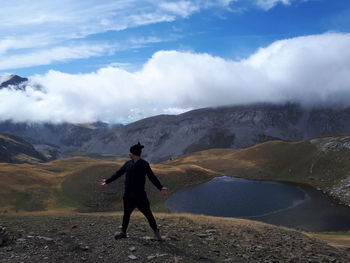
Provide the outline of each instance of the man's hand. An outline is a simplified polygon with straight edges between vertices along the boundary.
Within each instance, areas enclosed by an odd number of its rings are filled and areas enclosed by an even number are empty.
[[[97,183],[102,186],[106,185],[106,181],[105,183],[106,179],[102,179],[102,180]]]
[[[161,191],[160,191],[162,195],[164,195],[168,194],[168,188],[166,187],[162,187]]]

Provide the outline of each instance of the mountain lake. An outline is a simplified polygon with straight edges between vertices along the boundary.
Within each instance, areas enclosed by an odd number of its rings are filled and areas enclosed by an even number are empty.
[[[181,212],[223,217],[232,217],[255,220],[305,231],[319,232],[324,231],[337,231],[350,230],[350,208],[338,204],[331,198],[319,191],[311,187],[274,182],[256,181],[236,178],[225,176],[214,178],[208,182],[181,190],[174,193],[165,201],[165,205],[173,212]]]

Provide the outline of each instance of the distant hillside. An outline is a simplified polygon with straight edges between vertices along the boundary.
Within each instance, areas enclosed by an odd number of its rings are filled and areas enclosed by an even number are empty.
[[[60,124],[44,123],[17,123],[10,121],[0,122],[0,132],[17,135],[25,139],[36,147],[52,149],[56,149],[61,152],[79,149],[83,142],[91,140],[98,128],[99,132],[103,132],[105,126],[98,123],[94,127],[94,124],[72,124],[64,123]]]
[[[47,161],[46,157],[34,149],[32,145],[23,139],[17,136],[6,134],[0,134],[0,162],[15,163],[35,163]]]
[[[215,171],[224,175],[259,180],[268,180],[307,184],[322,190],[331,196],[339,200],[345,204],[350,205],[350,139],[350,135],[341,135],[337,136],[327,136],[296,142],[271,141],[241,150],[223,149],[213,149],[185,155],[163,163],[170,165],[177,165],[194,164]]]

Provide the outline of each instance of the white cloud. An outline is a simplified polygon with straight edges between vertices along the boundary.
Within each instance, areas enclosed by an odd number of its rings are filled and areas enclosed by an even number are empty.
[[[100,56],[112,51],[115,47],[108,45],[101,44],[99,45],[91,45],[69,46],[56,47],[44,50],[34,51],[30,53],[12,55],[4,57],[0,57],[0,70],[22,68],[40,65],[47,65],[53,62],[70,60],[71,59],[76,59],[87,58],[96,56]]]
[[[41,83],[46,89],[45,93],[30,88],[27,92],[0,90],[0,115],[2,119],[56,121],[86,122],[100,120],[115,122],[128,122],[148,116],[164,113],[178,113],[190,109],[210,106],[231,105],[262,102],[281,103],[289,101],[299,102],[304,105],[326,104],[350,106],[350,41],[350,34],[328,33],[282,40],[260,49],[245,60],[233,61],[205,54],[173,51],[162,51],[155,53],[139,71],[131,72],[120,68],[110,67],[102,68],[96,72],[88,74],[67,74],[55,71],[51,71],[46,74],[31,77],[31,81]]]
[[[68,61],[76,59],[81,59],[99,56],[111,55],[118,51],[121,51],[143,47],[149,44],[167,41],[173,41],[179,37],[175,36],[167,38],[163,38],[152,36],[147,37],[133,37],[119,41],[118,43],[109,41],[109,43],[86,41],[80,41],[65,46],[47,47],[42,43],[43,46],[37,45],[35,39],[28,39],[26,38],[22,41],[8,40],[0,41],[0,70],[7,70],[21,68],[25,68],[42,65],[48,65],[57,62]],[[5,49],[11,44],[15,47],[21,48],[25,46],[32,45],[33,49],[29,51],[16,51],[13,55],[3,54]],[[129,63],[128,68],[134,68],[134,66]],[[113,63],[110,63],[113,67]],[[105,65],[100,65],[101,67]]]
[[[89,36],[111,31],[121,31],[129,28],[164,22],[170,22],[180,18],[186,18],[202,10],[212,8],[222,8],[230,11],[230,4],[241,3],[249,3],[266,10],[270,9],[279,3],[288,4],[293,0],[192,0],[163,0],[159,1],[153,0],[78,0],[74,1],[68,0],[13,0],[2,3],[0,10],[0,43],[1,69],[6,70],[36,65],[46,65],[62,59],[54,57],[48,53],[60,46],[84,46],[89,40]],[[146,35],[137,39],[132,39],[123,47],[119,46],[119,50],[138,46],[131,41],[144,42],[139,44],[160,42],[169,40],[177,36],[171,35],[159,37],[153,32],[151,36]],[[66,51],[66,55],[62,56],[64,60],[87,57],[84,53],[81,57],[74,54],[69,58]],[[31,63],[29,59],[36,54],[40,56]],[[105,54],[102,52],[93,52],[92,56]],[[48,54],[48,59],[42,59],[41,54]],[[4,66],[10,60],[9,67]]]
[[[182,17],[187,17],[193,13],[199,11],[200,7],[197,3],[196,5],[193,1],[180,1],[174,2],[164,1],[159,3],[159,7],[176,15],[178,15]]]
[[[1,64],[0,69],[6,70],[37,65],[47,65],[57,61],[88,57],[86,45],[88,41],[88,36],[109,31],[119,31],[131,28],[157,23],[174,21],[179,18],[187,17],[200,10],[212,7],[225,7],[225,3],[220,0],[210,1],[206,0],[184,1],[164,1],[147,0],[143,1],[133,0],[79,0],[75,1],[65,0],[39,0],[35,1],[29,0],[15,0],[2,3],[0,10],[0,48]],[[147,43],[166,41],[175,36],[162,37],[156,36],[153,32],[152,36],[146,36],[128,40],[130,41],[120,40],[125,46],[118,45],[118,50],[138,47]],[[91,56],[104,55],[104,52],[96,51],[95,43],[91,43],[93,52],[88,52]],[[71,51],[56,47],[73,46],[79,46]],[[80,57],[74,50],[78,49],[83,51]],[[55,55],[52,51],[59,51]],[[30,58],[35,58],[31,63]]]
[[[0,44],[0,51],[23,48],[33,48],[33,41],[39,45],[43,43],[55,43],[56,45],[61,42],[79,38],[84,38],[92,34],[96,34],[112,30],[118,31],[133,27],[156,23],[173,21],[180,17],[186,17],[204,8],[208,8],[214,6],[225,6],[220,0],[214,1],[201,0],[191,1],[160,1],[149,0],[145,1],[131,0],[79,0],[75,1],[67,0],[39,0],[35,1],[29,0],[13,0],[2,3],[0,11],[0,39],[5,39],[6,41]],[[22,39],[31,39],[31,41],[26,41],[19,44],[11,40],[19,40]],[[32,38],[34,34],[28,34],[28,32],[35,32],[36,37]]]
[[[261,8],[265,10],[268,10],[274,7],[278,4],[290,5],[292,0],[254,0],[256,1],[256,5]]]
[[[48,38],[47,35],[30,34],[32,35],[18,36],[12,36],[4,37],[4,38],[0,40],[0,55],[6,54],[9,50],[17,50],[31,48],[35,48],[44,47],[48,45],[53,43],[53,39]]]
[[[155,43],[164,41],[165,40],[158,37],[150,36],[149,37],[133,38],[129,39],[130,44],[137,45],[137,46],[151,43]]]
[[[230,10],[234,12],[245,12],[252,8],[256,8],[261,9],[265,11],[267,11],[275,7],[280,4],[286,6],[292,5],[293,3],[300,2],[306,2],[311,0],[225,0],[221,0],[223,5],[225,1],[226,2],[226,6],[229,7]]]

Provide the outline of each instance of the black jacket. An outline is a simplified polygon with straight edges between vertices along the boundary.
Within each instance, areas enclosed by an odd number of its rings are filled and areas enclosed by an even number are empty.
[[[141,193],[145,192],[145,185],[146,175],[157,188],[161,190],[163,186],[158,179],[154,174],[148,162],[142,159],[140,159],[135,163],[131,160],[128,161],[108,179],[105,182],[108,184],[112,182],[118,178],[126,172],[125,180],[124,185],[125,183],[125,193]]]

